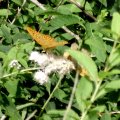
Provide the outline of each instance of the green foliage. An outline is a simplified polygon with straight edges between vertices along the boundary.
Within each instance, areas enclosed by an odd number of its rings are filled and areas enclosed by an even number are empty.
[[[115,120],[120,119],[119,112],[120,114],[120,99],[119,95],[120,91],[120,12],[120,1],[118,0],[50,0],[40,1],[13,0],[9,1],[5,0],[0,0],[0,120],[4,119],[4,117],[9,120],[27,120],[31,119],[38,120],[100,120]],[[69,69],[69,64],[67,65],[67,71],[64,66],[64,73],[60,74],[58,71],[62,70],[62,63],[56,67],[52,65],[50,69],[58,69],[57,72],[52,71],[47,82],[41,85],[34,81],[36,71],[42,70],[48,65],[41,67],[37,64],[37,60],[42,61],[42,59],[37,58],[35,63],[30,61],[30,53],[33,51],[39,51],[41,54],[45,51],[45,55],[55,55],[56,61],[63,58],[67,52],[68,58],[75,66],[71,68],[72,70],[67,73]],[[56,47],[50,50],[45,50],[33,40],[25,29],[26,25],[44,34],[50,35],[59,41],[64,40],[68,41],[68,44]],[[17,59],[17,63],[11,65],[11,61],[15,61]],[[45,71],[42,72],[46,75]],[[58,68],[61,66],[60,70]]]
[[[89,82],[91,81],[86,78],[81,78],[77,86],[75,96],[76,96],[76,100],[78,104],[81,111],[83,112],[88,104],[89,104],[89,100],[88,102],[87,100],[91,95],[93,89],[92,82]]]
[[[79,51],[68,50],[68,51],[73,58],[77,61],[79,65],[84,67],[87,71],[88,72],[91,79],[91,80],[96,81],[97,81],[98,77],[98,75],[97,68],[95,64],[90,57]]]
[[[115,40],[119,40],[118,39],[120,36],[120,27],[119,29],[120,22],[119,24],[120,19],[120,15],[118,13],[114,13],[113,16],[112,24],[111,25],[111,29],[113,33],[113,37]]]

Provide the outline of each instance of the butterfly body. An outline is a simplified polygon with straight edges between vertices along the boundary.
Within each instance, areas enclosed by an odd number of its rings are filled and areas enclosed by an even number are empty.
[[[36,31],[30,27],[26,27],[26,29],[33,39],[45,49],[47,49],[54,48],[58,46],[62,46],[68,43],[67,41],[63,41],[57,42],[55,39],[48,35],[45,35]]]

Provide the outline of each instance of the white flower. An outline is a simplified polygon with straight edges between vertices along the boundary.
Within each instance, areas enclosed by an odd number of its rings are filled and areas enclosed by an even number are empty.
[[[16,67],[18,69],[22,68],[21,67],[21,66],[18,61],[19,60],[15,60],[15,59],[11,61],[9,65],[11,68]]]
[[[29,60],[33,60],[33,61],[37,62],[38,59],[40,54],[36,51],[32,51],[34,52],[31,52],[29,59]]]
[[[75,66],[73,62],[69,60],[65,59],[61,57],[57,57],[53,55],[49,54],[39,53],[35,51],[33,52],[32,52],[29,58],[31,60],[32,60],[38,64],[41,68],[40,69],[42,70],[37,71],[34,75],[34,77],[35,81],[39,83],[41,85],[42,85],[47,82],[48,82],[49,76],[51,73],[55,73],[57,72],[60,76],[63,75],[61,76],[65,75],[65,74],[70,72],[70,70],[74,70],[75,68]]]
[[[42,67],[42,66],[46,66],[49,62],[49,59],[47,55],[45,54],[40,54],[38,60],[37,61],[38,65]]]
[[[63,58],[58,58],[60,59],[55,59],[57,60],[52,62],[52,63],[45,67],[45,73],[49,75],[50,74],[53,72],[56,72],[60,75],[64,75],[69,72],[71,71],[69,70],[75,69],[75,66],[72,61],[67,60]]]
[[[38,71],[34,74],[34,78],[36,82],[37,82],[41,85],[42,85],[47,82],[48,82],[49,77],[47,76],[49,75],[47,75],[43,72],[39,70],[40,71]]]
[[[36,51],[33,51],[30,55],[29,60],[32,60],[38,64],[39,66],[44,67],[52,61],[54,60],[54,57],[51,55],[49,55],[42,53],[41,54]]]

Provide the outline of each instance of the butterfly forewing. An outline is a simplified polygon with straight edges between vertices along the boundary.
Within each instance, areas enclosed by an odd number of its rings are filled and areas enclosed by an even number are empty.
[[[42,34],[36,31],[29,27],[26,27],[26,28],[28,32],[34,40],[44,48],[46,49],[49,48],[55,48],[57,46],[62,46],[68,43],[67,41],[62,41],[58,42],[53,38],[51,36]]]

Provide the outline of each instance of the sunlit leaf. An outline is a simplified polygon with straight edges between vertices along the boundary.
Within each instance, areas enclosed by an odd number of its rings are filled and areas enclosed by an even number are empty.
[[[113,12],[113,17],[111,27],[111,29],[113,33],[113,37],[115,40],[119,40],[118,39],[120,36],[120,14],[116,12],[114,14]]]
[[[79,51],[77,51],[69,49],[69,50],[66,51],[69,52],[70,55],[77,61],[79,65],[83,66],[83,69],[84,67],[87,71],[91,79],[95,81],[98,79],[98,74],[97,67],[93,60],[87,55]]]

